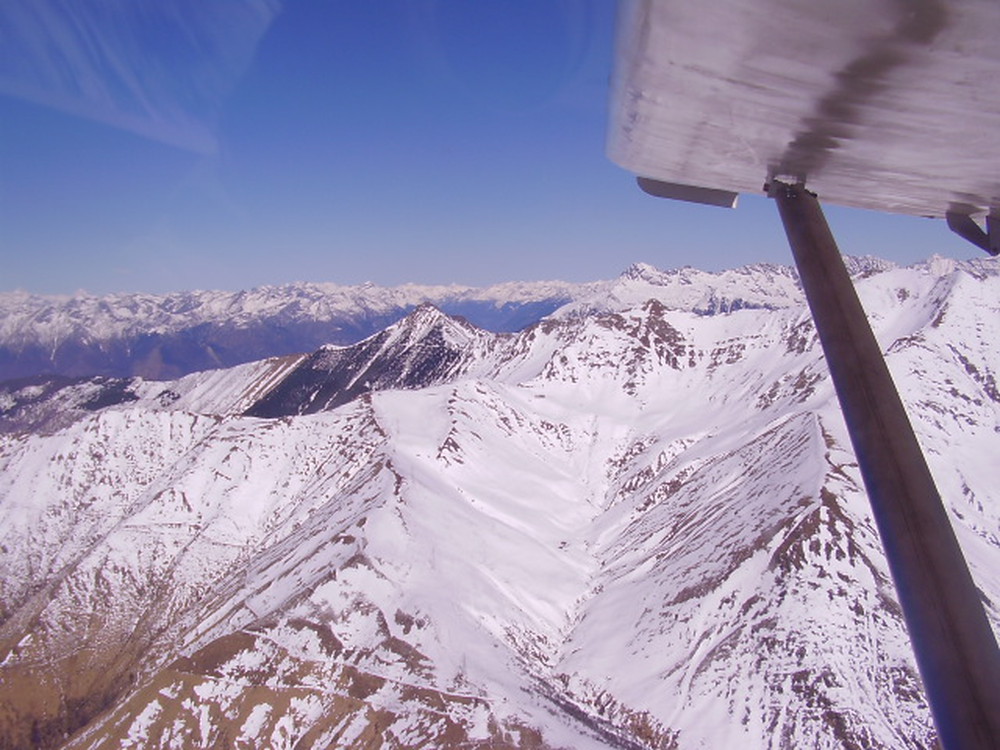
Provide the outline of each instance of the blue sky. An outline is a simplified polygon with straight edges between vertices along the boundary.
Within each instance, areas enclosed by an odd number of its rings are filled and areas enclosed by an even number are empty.
[[[508,280],[611,278],[635,260],[666,268],[690,265],[713,270],[758,261],[791,262],[775,207],[763,197],[744,196],[735,211],[661,201],[640,193],[631,176],[604,157],[608,83],[613,55],[614,8],[610,0],[293,0],[174,1],[169,19],[68,18],[52,0],[11,0],[6,12],[19,47],[0,64],[0,289],[50,293],[235,289],[294,281],[487,284]],[[938,222],[829,207],[826,212],[843,251],[911,262],[935,253],[968,258],[978,254]],[[32,28],[63,29],[103,48],[98,67]],[[164,7],[156,0],[137,0],[132,6]],[[97,90],[86,103],[78,92]]]

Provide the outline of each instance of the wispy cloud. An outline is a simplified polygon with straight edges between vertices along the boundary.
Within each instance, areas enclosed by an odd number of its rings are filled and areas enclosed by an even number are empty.
[[[0,92],[105,123],[192,151],[210,153],[216,150],[214,124],[222,102],[252,60],[258,42],[281,9],[280,0],[171,0],[113,0],[102,2],[71,0],[6,0],[0,8]]]

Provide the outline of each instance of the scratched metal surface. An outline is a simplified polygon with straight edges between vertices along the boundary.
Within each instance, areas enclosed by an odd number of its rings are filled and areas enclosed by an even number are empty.
[[[770,177],[802,181],[825,202],[908,214],[941,217],[948,209],[971,214],[1000,211],[1000,1],[991,0],[623,0],[620,8],[608,151],[613,161],[643,177],[715,189],[759,193]]]

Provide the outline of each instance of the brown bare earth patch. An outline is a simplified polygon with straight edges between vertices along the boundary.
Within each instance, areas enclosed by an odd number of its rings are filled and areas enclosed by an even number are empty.
[[[389,664],[370,654],[345,650],[326,622],[294,618],[224,635],[152,674],[138,686],[123,683],[115,693],[94,693],[101,700],[86,705],[60,702],[62,683],[50,683],[46,672],[20,674],[17,684],[23,695],[23,706],[16,707],[9,701],[2,704],[3,719],[20,734],[7,733],[0,748],[58,747],[67,750],[110,750],[125,747],[180,747],[247,750],[260,747],[343,748],[351,750],[425,748],[551,750],[537,730],[494,713],[492,705],[479,696],[436,689],[423,654],[410,644],[386,633],[379,649],[395,656],[404,667],[403,680],[378,673],[365,664]],[[309,633],[316,650],[290,651],[271,635],[271,628],[287,628]],[[52,666],[59,675],[72,671],[63,663]],[[5,672],[4,688],[14,688]]]
[[[83,638],[72,643],[65,643],[53,635],[50,641],[40,630],[31,645],[21,652],[18,659],[0,669],[0,748],[42,750],[61,746],[65,739],[115,703],[132,686],[138,655],[148,644],[141,638],[116,632],[114,628],[93,618]],[[9,649],[0,649],[0,653],[7,653]]]
[[[221,676],[221,667],[240,652],[252,650],[256,643],[256,637],[249,633],[240,631],[225,636],[210,643],[189,657],[181,657],[171,667],[178,671],[209,675],[217,677]]]
[[[168,669],[115,708],[103,720],[65,745],[66,750],[115,750],[124,746],[217,748],[221,750],[245,750],[272,745],[276,741],[301,750],[339,747],[348,750],[429,748],[487,750],[551,750],[538,731],[511,721],[502,721],[490,714],[487,737],[470,736],[470,727],[454,709],[476,704],[481,710],[489,710],[480,699],[425,689],[406,688],[398,693],[398,709],[379,708],[366,701],[375,691],[393,688],[384,679],[345,667],[342,682],[322,688],[240,684]],[[316,714],[305,719],[301,706],[309,706]],[[342,694],[337,688],[344,687],[350,694]],[[288,717],[297,717],[299,722],[290,722]]]

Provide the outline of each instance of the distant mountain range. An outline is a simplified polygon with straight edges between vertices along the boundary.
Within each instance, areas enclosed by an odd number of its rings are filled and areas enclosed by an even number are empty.
[[[74,377],[100,375],[115,377],[139,376],[151,379],[168,379],[207,369],[227,367],[268,357],[312,351],[326,344],[344,345],[356,342],[397,321],[421,304],[430,303],[451,314],[463,316],[480,326],[495,331],[519,330],[599,285],[556,283],[509,283],[483,289],[453,286],[404,286],[388,288],[371,285],[295,284],[236,292],[188,292],[165,295],[125,294],[97,297],[83,295],[69,298],[43,297],[16,292],[0,293],[0,381],[43,373]]]
[[[669,295],[671,305],[708,314],[743,307],[780,307],[799,300],[793,272],[787,267],[764,265],[713,274],[689,268],[664,273],[644,264],[635,264],[616,280],[588,283],[542,282],[507,283],[485,288],[409,285],[389,287],[301,283],[236,292],[188,292],[165,295],[123,294],[106,296],[45,297],[17,292],[0,293],[0,380],[43,374],[170,379],[201,370],[227,367],[268,357],[312,351],[326,344],[343,345],[354,343],[394,323],[422,304],[431,304],[450,315],[463,317],[474,325],[495,332],[519,331],[567,304],[594,309],[633,302],[653,289]],[[886,265],[872,258],[852,261],[865,267]]]
[[[819,346],[792,271],[780,266],[756,266],[719,273],[634,266],[615,281],[475,293],[479,311],[495,310],[494,332],[448,313],[426,293],[368,288],[373,300],[395,297],[394,322],[358,339],[164,379],[135,378],[139,362],[92,377],[29,370],[0,386],[0,744],[16,748],[222,747],[383,748],[932,748],[936,740],[894,592]],[[907,269],[870,259],[849,262],[995,627],[1000,630],[1000,503],[995,457],[1000,449],[999,273],[994,262],[933,260]],[[3,347],[54,345],[98,352],[102,342],[239,324],[249,340],[279,317],[358,332],[382,306],[357,293],[351,305],[324,301],[314,285],[243,294],[199,293],[186,309],[177,297],[50,301],[6,294]],[[195,370],[204,353],[170,366]]]

